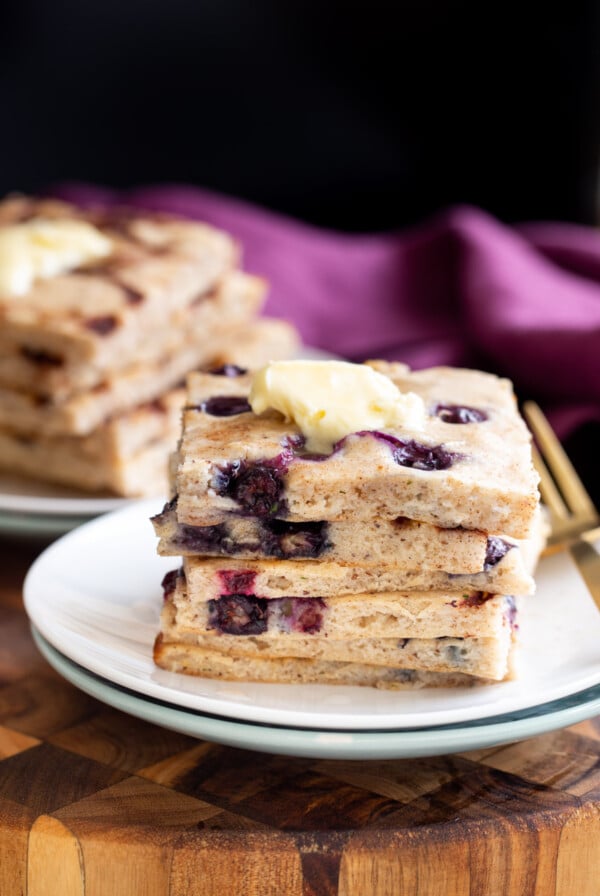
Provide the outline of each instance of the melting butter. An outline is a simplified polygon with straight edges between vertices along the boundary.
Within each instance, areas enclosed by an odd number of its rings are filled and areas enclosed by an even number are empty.
[[[269,409],[279,411],[289,421],[293,421],[305,436],[307,450],[318,453],[329,453],[336,442],[350,433],[365,430],[381,430],[387,427],[401,427],[416,430],[424,428],[425,408],[422,399],[414,393],[402,393],[390,379],[366,365],[337,361],[320,361],[298,360],[273,362],[258,371],[253,378],[249,400],[254,413],[259,414]]]
[[[0,294],[22,295],[28,292],[36,278],[49,278],[68,271],[90,262],[106,257],[112,250],[112,242],[96,228],[84,221],[73,219],[59,219],[55,220],[38,218],[18,224],[0,228]]]

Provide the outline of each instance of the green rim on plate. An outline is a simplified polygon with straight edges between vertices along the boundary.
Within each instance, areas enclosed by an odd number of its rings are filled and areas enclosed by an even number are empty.
[[[28,513],[12,512],[0,512],[0,532],[22,536],[24,535],[34,537],[60,535],[66,533],[72,529],[89,521],[90,516],[75,516],[37,515]]]
[[[600,684],[555,701],[510,714],[458,724],[417,729],[358,731],[304,729],[234,721],[203,713],[182,709],[152,698],[144,697],[93,674],[67,658],[48,643],[32,625],[32,633],[38,648],[53,668],[75,686],[104,703],[144,720],[190,736],[227,745],[263,752],[311,758],[350,759],[372,759],[415,758],[496,746],[528,738],[577,723],[600,713]]]

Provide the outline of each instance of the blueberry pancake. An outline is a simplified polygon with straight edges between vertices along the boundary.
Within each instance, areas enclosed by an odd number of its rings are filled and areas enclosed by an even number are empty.
[[[129,365],[105,374],[104,379],[92,388],[77,390],[63,397],[41,396],[0,385],[0,425],[6,425],[16,432],[50,435],[87,435],[109,418],[153,399],[179,384],[190,370],[219,363],[221,356],[231,350],[232,341],[239,339],[249,342],[254,339],[254,321],[264,302],[264,281],[240,272],[231,272],[224,276],[212,298],[190,310],[185,328],[174,326],[165,343],[164,354],[152,361],[142,360],[135,353]],[[0,364],[9,365],[10,359],[5,357]]]
[[[320,596],[306,597],[263,598],[249,591],[226,593],[215,599],[195,600],[188,594],[184,574],[179,570],[168,574],[163,581],[165,600],[170,601],[176,613],[176,623],[179,630],[204,635],[235,635],[241,638],[259,634],[275,639],[312,635],[339,640],[364,637],[381,638],[492,637],[505,626],[514,622],[516,600],[510,596],[475,591],[453,592],[393,592],[342,594],[325,598]]]
[[[521,595],[531,594],[534,590],[534,580],[526,570],[520,550],[507,541],[503,541],[503,556],[485,570],[470,574],[460,574],[428,570],[423,568],[405,569],[395,567],[392,561],[378,565],[354,563],[343,564],[327,560],[290,561],[281,559],[259,560],[228,560],[226,564],[215,558],[185,557],[184,569],[188,585],[188,593],[192,599],[217,598],[227,591],[229,581],[241,576],[252,580],[253,593],[269,598],[318,594],[324,596],[365,592],[434,590],[458,592],[469,589]]]
[[[533,573],[546,536],[533,467],[530,436],[518,413],[510,382],[482,372],[441,368],[412,372],[404,365],[375,361],[365,365],[309,361],[271,364],[251,374],[238,369],[189,375],[180,442],[170,461],[171,501],[152,519],[162,555],[181,555],[184,560],[163,579],[164,602],[154,650],[155,664],[171,671],[236,681],[358,685],[391,688],[458,686],[504,680],[513,676],[518,602],[534,591]]]
[[[82,210],[64,203],[18,197],[0,202],[0,469],[90,491],[106,491],[125,496],[168,494],[168,459],[177,443],[185,377],[193,369],[245,363],[262,365],[272,358],[285,358],[298,349],[298,336],[291,325],[272,319],[257,320],[266,300],[266,281],[235,268],[240,256],[236,242],[227,234],[205,224],[125,208]]]
[[[157,361],[179,338],[191,310],[212,300],[219,280],[237,264],[238,248],[229,235],[203,224],[122,209],[85,212],[67,204],[32,200],[0,202],[0,384],[55,398],[101,383],[106,374],[127,366],[134,361]],[[72,232],[78,224],[82,233]]]
[[[510,382],[489,374],[462,369],[440,368],[411,372],[405,365],[377,362],[372,366],[401,390],[419,396],[426,411],[422,426],[358,430],[341,438],[327,455],[307,451],[303,432],[276,410],[255,414],[248,403],[252,377],[248,374],[225,380],[205,374],[191,374],[188,384],[188,396],[173,487],[178,495],[177,519],[184,524],[217,525],[233,514],[264,519],[276,518],[294,521],[393,519],[402,516],[447,528],[461,527],[521,538],[529,537],[538,502],[537,477],[532,465],[530,435],[518,412]]]
[[[158,554],[169,556],[229,557],[243,559],[327,560],[345,564],[380,567],[387,566],[404,570],[423,570],[456,574],[478,574],[497,562],[505,551],[507,539],[497,540],[480,531],[458,528],[446,529],[406,518],[347,521],[319,521],[291,522],[274,518],[255,518],[230,514],[220,523],[210,526],[191,525],[177,521],[177,497],[174,497],[152,521],[158,541]]]

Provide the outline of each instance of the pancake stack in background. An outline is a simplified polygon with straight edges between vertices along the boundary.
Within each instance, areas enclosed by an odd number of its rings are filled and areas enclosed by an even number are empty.
[[[0,469],[92,491],[106,491],[125,496],[166,493],[168,456],[178,439],[186,373],[194,369],[228,364],[253,365],[294,354],[298,343],[294,329],[282,321],[259,317],[265,301],[266,283],[239,270],[239,250],[232,237],[207,225],[121,209],[85,212],[65,204],[18,197],[0,203]]]
[[[183,564],[163,580],[165,600],[153,656],[163,669],[216,678],[270,682],[317,682],[387,687],[455,686],[502,680],[512,675],[519,600],[534,591],[533,570],[545,541],[528,432],[517,411],[510,382],[481,372],[443,368],[412,372],[402,364],[316,365],[312,372],[295,362],[271,367],[257,376],[191,375],[181,440],[172,465],[173,499],[153,521],[161,555],[183,556]],[[342,382],[348,368],[365,367],[397,388],[411,408],[405,419],[384,426],[374,418],[350,420],[326,453],[315,453],[307,435],[318,420],[338,411],[319,392],[329,378],[341,400],[340,415],[361,404],[361,377],[350,370],[347,390]],[[260,415],[251,410],[269,407],[269,397],[256,406],[256,382],[276,381],[275,367],[296,393]],[[370,403],[379,415],[387,400],[385,387]],[[304,421],[288,422],[298,406],[305,406]],[[315,395],[305,397],[302,382],[316,382]]]

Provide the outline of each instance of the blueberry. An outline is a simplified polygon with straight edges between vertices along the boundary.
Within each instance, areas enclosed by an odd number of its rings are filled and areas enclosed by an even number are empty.
[[[464,664],[466,654],[467,653],[466,648],[462,645],[460,646],[456,644],[450,644],[445,646],[445,652],[448,662],[457,665]]]
[[[283,556],[277,535],[270,531],[270,520],[263,520],[259,522],[260,527],[257,537],[257,543],[253,545],[246,545],[247,549],[253,550],[265,557],[275,557],[280,558]],[[239,546],[238,550],[242,551],[242,546]]]
[[[117,327],[118,323],[118,319],[113,315],[107,315],[103,316],[98,316],[89,318],[84,321],[84,325],[89,329],[101,336],[107,335]]]
[[[208,610],[209,616],[208,627],[219,631],[224,634],[239,635],[257,635],[266,631],[268,623],[268,600],[259,597],[236,594],[232,594],[208,602]]]
[[[227,417],[249,412],[251,411],[251,407],[245,396],[214,396],[203,402],[198,408],[211,416]]]
[[[277,599],[273,602],[282,617],[283,626],[286,631],[304,634],[314,634],[321,630],[323,622],[323,614],[326,607],[325,601],[321,597],[311,598],[290,597]]]
[[[145,298],[144,294],[139,291],[123,285],[124,284],[118,284],[124,293],[127,303],[131,305],[138,305],[142,303]]]
[[[282,475],[288,465],[279,462],[279,457],[271,461],[253,462],[238,460],[217,469],[211,484],[217,494],[223,497],[228,497],[235,500],[244,514],[264,518],[286,513],[287,508],[286,502],[282,498],[284,487]]]
[[[272,520],[264,524],[264,528],[274,537],[270,543],[272,553],[269,555],[284,558],[301,557],[316,558],[320,556],[332,545],[328,540],[328,525],[326,521],[304,522],[295,523],[278,520]]]
[[[517,605],[514,597],[508,594],[505,598],[505,604],[506,606],[505,613],[512,630],[516,631],[519,627],[516,621],[517,619]]]
[[[245,595],[251,595],[256,577],[256,573],[252,570],[240,570],[234,569],[232,570],[218,570],[218,576],[220,577],[222,585],[222,597],[228,594]]]
[[[452,607],[459,608],[478,608],[482,606],[495,595],[485,592],[478,591],[469,593],[462,594],[461,598],[456,598],[449,602]]]
[[[21,355],[28,360],[36,364],[58,367],[63,365],[65,361],[64,357],[53,353],[25,346],[21,346],[19,350]]]
[[[449,451],[442,445],[429,446],[412,440],[402,440],[385,432],[374,431],[360,431],[355,434],[361,437],[370,436],[389,445],[394,461],[402,466],[426,471],[445,470],[452,466],[454,462],[463,456]],[[341,447],[341,442],[334,448]]]
[[[227,363],[217,367],[211,368],[208,372],[212,375],[217,375],[229,377],[235,377],[243,375],[247,373],[247,369],[234,364]]]
[[[443,422],[451,424],[464,424],[482,422],[486,421],[488,417],[487,413],[481,409],[465,406],[445,404],[439,404],[434,408],[434,412]]]
[[[146,403],[143,407],[147,408],[151,413],[166,414],[168,410],[160,396]]]
[[[490,536],[487,540],[486,552],[484,566],[484,571],[489,571],[493,566],[497,565],[500,561],[514,545],[497,536]]]
[[[180,573],[180,569],[173,569],[166,573],[163,578],[161,584],[163,591],[163,596],[165,600],[175,591],[177,579]]]
[[[295,598],[293,610],[294,628],[295,631],[306,634],[313,634],[321,630],[323,622],[323,611],[325,608],[325,602],[320,598]]]
[[[228,533],[225,524],[220,524],[204,527],[200,527],[183,524],[179,524],[173,542],[175,546],[190,552],[197,553],[212,552],[227,553],[226,546],[228,542]]]
[[[441,445],[427,446],[412,440],[408,440],[394,449],[393,456],[396,463],[403,466],[426,471],[445,470],[452,466],[457,455],[448,451]]]
[[[210,526],[197,526],[178,523],[175,533],[171,539],[171,544],[175,547],[187,552],[232,555],[237,553],[255,551],[260,547],[258,539],[247,543],[242,542],[236,543],[231,535],[227,524],[223,523]],[[151,518],[152,522],[161,525],[168,524],[177,506],[178,497],[177,495],[164,506],[162,511]]]
[[[416,672],[413,670],[398,669],[393,671],[393,678],[397,681],[401,683],[409,683],[414,681],[416,677]]]
[[[282,438],[281,444],[284,450],[284,453],[298,456],[304,448],[306,440],[302,434],[296,434],[294,435],[287,435]]]
[[[388,445],[395,461],[399,465],[427,471],[448,469],[457,460],[463,458],[460,454],[448,451],[443,445],[428,446],[412,440],[402,440],[384,432],[373,430],[365,430],[356,432],[344,437],[335,443],[330,454],[302,453],[302,444],[292,446],[295,456],[303,460],[314,461],[324,461],[341,450],[350,437],[371,437]]]

